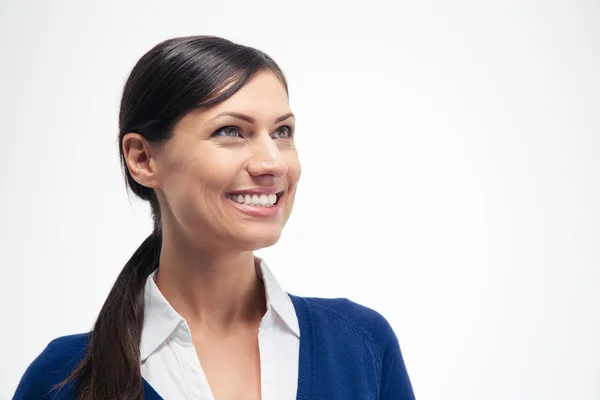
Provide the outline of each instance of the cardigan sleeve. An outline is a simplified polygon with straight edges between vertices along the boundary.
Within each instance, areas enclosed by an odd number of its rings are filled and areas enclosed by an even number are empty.
[[[382,361],[380,393],[380,400],[414,400],[415,397],[410,380],[399,345],[397,338],[389,326],[389,337],[388,344],[383,355]]]
[[[46,399],[49,391],[47,385],[41,382],[41,381],[44,376],[44,370],[46,362],[46,355],[43,351],[27,368],[19,383],[12,400],[17,400]]]
[[[76,382],[72,381],[60,388],[55,387],[65,380],[74,370],[83,358],[87,344],[87,334],[79,334],[60,337],[53,340],[47,346],[33,361],[26,370],[19,383],[12,400],[33,400],[74,399]]]

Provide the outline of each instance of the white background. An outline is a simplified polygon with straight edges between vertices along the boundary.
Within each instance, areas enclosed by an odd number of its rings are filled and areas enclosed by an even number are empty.
[[[299,296],[346,297],[380,311],[389,320],[398,335],[417,398],[469,400],[600,399],[600,5],[599,1],[383,2],[127,1],[2,1],[0,10],[0,191],[1,296],[0,301],[0,399],[9,399],[25,369],[53,337],[89,330],[119,270],[152,228],[147,207],[127,196],[120,172],[116,141],[119,94],[131,68],[142,54],[167,37],[195,34],[214,34],[265,50],[282,66],[289,80],[292,109],[298,117],[297,145],[304,167],[295,210],[279,244],[260,252],[286,290]]]

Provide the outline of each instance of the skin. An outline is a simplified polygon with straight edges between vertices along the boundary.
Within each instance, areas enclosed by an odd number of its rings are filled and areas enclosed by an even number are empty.
[[[192,111],[176,124],[171,139],[158,145],[149,143],[139,134],[132,132],[123,137],[123,146],[130,174],[139,184],[155,189],[161,209],[163,240],[156,284],[161,292],[177,312],[188,322],[196,350],[212,391],[216,399],[260,399],[260,369],[257,331],[266,309],[264,286],[256,275],[254,250],[270,246],[277,242],[292,210],[301,168],[293,138],[294,118],[292,114],[279,122],[274,121],[291,113],[287,93],[280,79],[271,71],[260,71],[230,99],[210,108]],[[273,217],[257,217],[239,212],[224,193],[257,187],[284,190],[279,212]],[[223,113],[238,113],[252,118],[255,122],[249,122]]]

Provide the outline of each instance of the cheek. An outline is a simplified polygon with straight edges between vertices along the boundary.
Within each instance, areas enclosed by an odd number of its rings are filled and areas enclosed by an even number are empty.
[[[210,195],[213,189],[220,189],[226,186],[235,174],[235,165],[233,161],[226,157],[226,154],[213,151],[209,149],[201,149],[193,152],[194,156],[188,156],[173,174],[172,179],[178,181],[177,184],[192,191],[201,192],[207,192],[206,195]]]
[[[289,184],[295,186],[299,180],[301,175],[301,165],[298,157],[295,153],[294,156],[290,156],[287,161],[288,169],[288,176]]]
[[[296,193],[297,187],[301,174],[301,165],[297,156],[288,161],[288,182],[290,186],[290,191],[288,194],[287,208],[286,222],[290,215],[295,202]]]
[[[215,197],[224,183],[226,172],[221,165],[210,164],[210,160],[198,157],[185,157],[169,165],[170,168],[168,176],[164,183],[164,191],[175,214],[180,214],[186,218],[191,219],[196,214],[201,214],[205,211],[214,211],[215,201]]]

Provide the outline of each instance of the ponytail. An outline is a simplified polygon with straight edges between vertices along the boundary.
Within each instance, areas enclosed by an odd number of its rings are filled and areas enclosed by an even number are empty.
[[[155,225],[155,230],[144,241],[126,264],[116,280],[100,312],[90,336],[85,357],[73,373],[57,387],[61,387],[80,377],[78,384],[78,400],[117,399],[143,399],[143,384],[140,367],[140,344],[144,318],[144,289],[147,278],[158,266],[162,241],[162,233]]]

